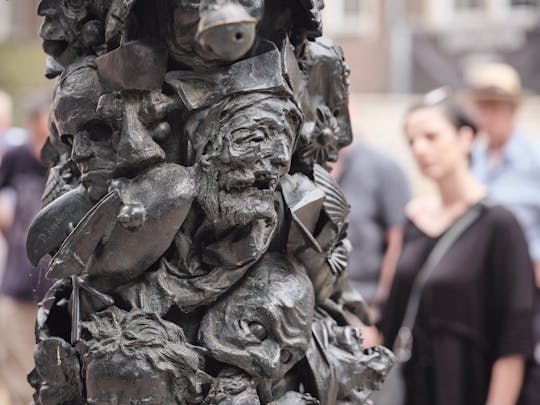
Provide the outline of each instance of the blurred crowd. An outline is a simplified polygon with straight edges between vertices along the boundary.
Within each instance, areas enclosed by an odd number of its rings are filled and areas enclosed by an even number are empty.
[[[467,89],[438,88],[411,105],[403,118],[403,133],[420,173],[434,184],[434,193],[412,197],[399,163],[360,139],[346,152],[334,171],[351,205],[349,236],[353,247],[349,267],[350,279],[369,304],[374,325],[365,329],[365,346],[382,344],[393,349],[398,363],[376,401],[376,405],[540,404],[540,142],[535,134],[524,133],[517,122],[519,110],[527,96],[517,71],[505,64],[485,64],[472,71]]]
[[[382,391],[375,400],[375,405],[489,405],[540,405],[540,137],[521,131],[518,120],[520,107],[527,96],[517,72],[507,64],[482,65],[470,76],[468,88],[458,91],[447,88],[437,89],[418,99],[403,117],[403,135],[422,175],[434,184],[434,194],[413,196],[400,163],[359,137],[342,155],[333,170],[351,205],[349,236],[353,248],[350,255],[349,274],[351,285],[361,293],[369,306],[372,325],[364,325],[365,347],[382,344],[395,350],[398,362]],[[48,134],[49,94],[32,95],[25,106],[25,129],[12,127],[12,101],[6,93],[0,92],[0,230],[3,236],[0,246],[0,389],[7,389],[11,405],[27,405],[32,397],[25,377],[33,365],[33,327],[38,303],[50,284],[43,276],[43,266],[32,268],[25,256],[26,231],[39,208],[48,169],[39,156]]]
[[[47,172],[47,166],[40,158],[40,152],[49,133],[48,121],[50,94],[35,94],[30,97],[24,107],[26,118],[26,129],[11,127],[13,106],[11,99],[6,93],[0,92],[0,230],[3,236],[2,241],[0,282],[0,386],[7,389],[11,405],[28,404],[31,398],[31,389],[25,377],[33,366],[34,326],[38,304],[51,283],[44,279],[42,268],[35,269],[27,260],[25,247],[26,233],[34,216],[39,210]]]

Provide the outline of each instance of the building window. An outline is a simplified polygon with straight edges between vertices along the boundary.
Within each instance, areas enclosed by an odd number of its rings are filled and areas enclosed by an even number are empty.
[[[455,9],[458,10],[476,10],[481,9],[484,5],[482,0],[455,0]]]
[[[327,35],[338,35],[369,36],[375,34],[378,20],[378,10],[379,0],[331,0],[325,4],[326,8],[322,11],[325,25],[325,31]]]
[[[362,8],[364,1],[360,0],[344,0],[343,7],[344,15],[347,16],[360,16],[361,12],[362,12]]]
[[[492,3],[494,0],[452,0],[452,24],[457,24],[462,27],[477,24],[481,21],[487,21],[490,17]]]
[[[533,7],[538,8],[540,5],[540,1],[538,0],[510,0],[510,3],[512,7]]]

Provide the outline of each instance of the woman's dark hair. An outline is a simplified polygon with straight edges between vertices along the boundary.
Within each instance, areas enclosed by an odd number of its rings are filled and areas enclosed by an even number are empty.
[[[407,118],[413,113],[419,110],[429,108],[436,108],[440,110],[448,121],[458,130],[464,127],[469,127],[476,137],[478,130],[478,126],[474,118],[467,109],[447,87],[443,87],[434,90],[426,94],[420,101],[413,104],[407,111],[406,118]]]

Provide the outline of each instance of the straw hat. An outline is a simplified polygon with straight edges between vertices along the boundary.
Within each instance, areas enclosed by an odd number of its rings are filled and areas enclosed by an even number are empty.
[[[505,101],[514,103],[518,103],[528,94],[523,89],[521,79],[518,73],[512,66],[501,63],[490,63],[478,67],[472,71],[468,78],[469,89],[467,93],[470,98],[475,101]]]

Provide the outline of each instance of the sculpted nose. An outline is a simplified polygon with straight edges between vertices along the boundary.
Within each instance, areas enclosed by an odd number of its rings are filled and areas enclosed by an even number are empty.
[[[141,169],[160,162],[165,159],[165,154],[162,148],[153,140],[150,132],[140,121],[138,117],[138,105],[130,101],[126,103],[122,129],[117,149],[117,168],[126,170]]]
[[[262,376],[270,378],[274,381],[279,380],[280,368],[280,362],[281,352],[280,348],[276,345],[265,345],[263,349],[259,351],[252,352],[252,355],[256,363],[260,368],[262,372]]]
[[[278,139],[274,144],[271,153],[271,162],[276,165],[281,166],[285,166],[285,167],[289,165],[289,150],[288,143],[283,139]]]
[[[81,162],[87,160],[93,156],[92,147],[91,143],[88,137],[85,133],[75,135],[73,138],[72,155],[72,160],[76,162],[76,163]]]
[[[37,13],[39,16],[46,17],[51,17],[55,15],[54,1],[52,0],[42,0],[39,5],[38,8]]]

